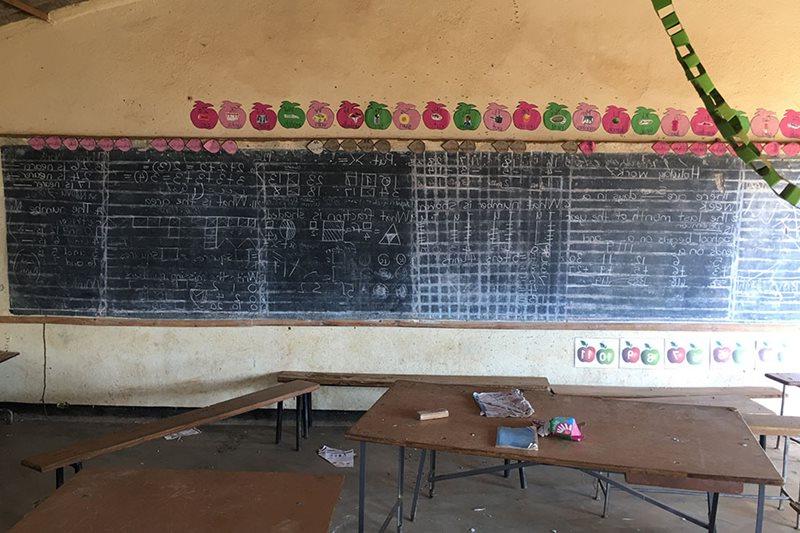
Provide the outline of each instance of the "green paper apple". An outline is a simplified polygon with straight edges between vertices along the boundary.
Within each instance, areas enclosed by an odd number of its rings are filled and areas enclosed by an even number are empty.
[[[660,360],[660,352],[656,349],[652,347],[648,344],[645,344],[645,349],[642,353],[642,360],[644,364],[652,366],[658,364]]]
[[[632,118],[632,127],[635,133],[642,135],[655,135],[660,126],[660,120],[653,109],[639,106]]]
[[[599,363],[604,365],[608,365],[612,364],[615,358],[615,351],[604,344],[600,342],[600,350],[597,351],[597,359]]]
[[[732,354],[733,361],[737,364],[741,364],[746,362],[746,357],[745,350],[738,341],[734,350]]]
[[[302,127],[305,122],[305,113],[300,106],[300,104],[287,101],[283,101],[278,111],[278,121],[284,128],[295,129]]]
[[[461,130],[476,130],[479,126],[481,122],[481,115],[475,105],[463,102],[459,102],[455,110],[453,118],[456,127]]]
[[[739,118],[741,124],[743,129],[742,132],[747,133],[750,129],[750,121],[743,111],[739,110],[734,110],[735,115]]]
[[[687,360],[690,365],[699,365],[703,363],[703,351],[699,348],[693,344],[690,344],[690,349],[687,353]]]
[[[554,102],[550,102],[547,107],[543,116],[543,123],[547,129],[555,131],[564,131],[568,129],[571,123],[571,116],[565,105],[562,105]]]
[[[386,105],[375,101],[370,101],[366,110],[365,111],[365,123],[368,128],[382,130],[388,128],[392,120],[391,114]]]

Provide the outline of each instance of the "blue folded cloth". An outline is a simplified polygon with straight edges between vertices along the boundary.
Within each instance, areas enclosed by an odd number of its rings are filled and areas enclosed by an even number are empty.
[[[496,447],[533,450],[538,450],[538,435],[535,427],[520,427],[516,428],[499,426],[497,430]]]

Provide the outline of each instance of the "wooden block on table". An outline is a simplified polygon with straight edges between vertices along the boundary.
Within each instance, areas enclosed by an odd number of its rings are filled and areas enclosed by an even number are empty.
[[[449,413],[447,409],[437,409],[433,410],[422,410],[417,412],[418,418],[420,420],[429,420],[445,418],[449,417]]]

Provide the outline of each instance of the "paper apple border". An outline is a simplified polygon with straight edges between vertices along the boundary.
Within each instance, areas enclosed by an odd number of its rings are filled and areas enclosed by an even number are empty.
[[[554,101],[536,104],[521,98],[516,105],[493,101],[483,105],[461,101],[451,107],[447,103],[431,100],[422,105],[400,101],[394,104],[373,100],[363,103],[342,99],[335,114],[329,103],[312,99],[308,105],[288,100],[277,103],[252,102],[249,114],[242,103],[224,99],[218,104],[196,99],[189,110],[190,123],[198,129],[209,130],[217,128],[242,129],[248,125],[256,131],[270,131],[279,126],[285,129],[297,129],[306,124],[311,128],[328,129],[335,124],[344,129],[365,129],[384,130],[393,127],[401,131],[416,130],[420,125],[430,130],[444,130],[452,126],[463,131],[474,131],[482,127],[489,132],[504,132],[513,128],[520,131],[533,131],[541,128],[559,133],[571,128],[584,133],[605,133],[613,135],[625,135],[631,131],[636,135],[650,137],[661,135],[678,138],[689,135],[713,138],[721,136],[707,109],[700,107],[689,113],[681,109],[669,107],[662,112],[646,106],[636,106],[631,113],[628,108],[612,104],[604,107],[601,115],[600,106],[585,101],[572,106]],[[772,139],[780,132],[786,139],[800,139],[800,110],[786,109],[780,119],[775,111],[758,108],[751,116],[740,110],[734,110],[744,128],[760,139]],[[723,155],[731,152],[718,146],[726,143],[695,144],[692,153]],[[670,144],[662,141],[653,150],[662,151]],[[800,153],[800,145],[788,152]]]
[[[709,346],[710,362],[712,368],[738,369],[753,369],[755,365],[754,358],[755,348],[755,344],[753,340],[734,338],[712,338]]]
[[[754,359],[756,368],[765,371],[776,371],[780,370],[793,371],[800,371],[800,362],[796,356],[792,357],[793,352],[790,348],[789,344],[779,339],[758,339],[755,344]]]
[[[664,364],[665,368],[672,369],[682,369],[698,371],[709,368],[708,340],[697,338],[672,337],[665,339],[664,345],[665,355]]]
[[[579,337],[574,339],[574,347],[573,351],[574,363],[576,367],[609,368],[618,368],[619,364],[619,338],[589,338]]]
[[[664,340],[657,338],[624,337],[620,339],[619,347],[620,351],[619,364],[619,368],[628,369],[656,370],[663,368],[664,352]]]

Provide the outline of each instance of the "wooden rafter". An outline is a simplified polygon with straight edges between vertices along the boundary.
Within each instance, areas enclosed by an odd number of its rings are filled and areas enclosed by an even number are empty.
[[[24,1],[20,0],[0,0],[1,1],[18,9],[28,14],[45,21],[50,23],[49,13],[31,5]]]

